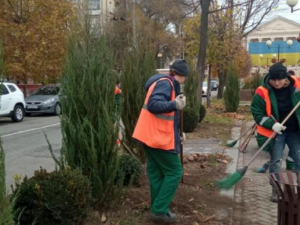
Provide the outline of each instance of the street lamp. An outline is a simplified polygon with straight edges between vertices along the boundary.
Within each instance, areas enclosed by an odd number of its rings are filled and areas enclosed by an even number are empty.
[[[260,60],[266,59],[267,61],[267,70],[268,68],[268,62],[269,58],[267,57],[268,58],[263,58],[263,54],[258,55],[260,56]]]
[[[300,9],[295,9],[293,8],[297,5],[298,1],[299,0],[286,0],[286,4],[291,7],[291,12],[292,14],[295,10],[296,11],[300,10]]]
[[[271,62],[274,61],[272,59],[275,59],[277,55],[275,54],[272,55],[272,58],[269,58],[268,57],[264,58],[262,53],[261,55],[260,53],[259,58],[260,56],[260,60],[266,59],[267,61],[267,70],[269,67],[269,63],[268,65],[269,59],[271,59]]]
[[[163,68],[163,64],[162,59],[163,55],[160,51],[157,55],[157,56],[159,59],[161,68]]]
[[[277,47],[269,47],[272,45],[272,41],[271,40],[267,40],[269,41],[266,41],[266,46],[267,44],[268,48],[277,48],[278,50],[278,55],[277,53],[278,61],[279,63],[280,51],[280,47],[282,46],[278,45]],[[283,47],[289,48],[290,48],[290,47],[293,43],[293,41],[291,40],[287,40],[286,44],[289,46],[285,46]]]

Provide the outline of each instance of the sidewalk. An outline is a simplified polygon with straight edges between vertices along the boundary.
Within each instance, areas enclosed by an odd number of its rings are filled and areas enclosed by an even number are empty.
[[[252,163],[249,167],[246,174],[244,175],[242,179],[234,188],[234,201],[239,203],[233,210],[233,214],[232,225],[277,225],[277,204],[270,201],[271,192],[271,188],[269,182],[268,173],[258,173],[254,172],[255,169],[261,167],[268,159],[268,153],[264,152],[261,152]],[[256,142],[255,136],[253,136],[247,148],[245,153],[239,152],[239,155],[237,163],[237,168],[244,166],[251,158],[256,152],[259,148]],[[232,138],[234,139],[238,138],[240,134],[247,130],[248,128],[252,126],[254,122],[247,122],[242,125],[241,133],[237,136]],[[240,143],[237,143],[235,147],[238,148]],[[285,168],[284,164],[281,168]],[[243,138],[241,144],[244,140]]]

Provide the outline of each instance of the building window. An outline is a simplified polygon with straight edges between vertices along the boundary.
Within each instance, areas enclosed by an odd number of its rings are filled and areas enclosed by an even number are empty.
[[[90,0],[88,1],[89,5],[89,9],[92,10],[100,10],[100,0]]]

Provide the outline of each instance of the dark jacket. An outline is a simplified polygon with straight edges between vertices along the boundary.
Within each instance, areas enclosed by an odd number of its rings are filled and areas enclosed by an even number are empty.
[[[171,93],[172,87],[168,80],[163,80],[157,82],[153,91],[149,99],[147,107],[150,112],[154,114],[166,113],[175,111],[174,120],[175,147],[174,151],[166,151],[169,152],[179,154],[180,152],[180,127],[179,112],[176,108],[176,104],[175,101],[171,101]],[[162,78],[169,78],[173,83],[175,91],[175,97],[180,94],[180,86],[179,82],[174,79],[170,76],[166,74],[157,74],[153,76],[145,83],[145,88],[147,92],[149,88],[153,83]],[[165,152],[165,150],[161,150]]]
[[[279,115],[277,101],[274,92],[271,87],[268,83],[269,79],[269,75],[266,75],[266,76],[262,82],[262,86],[268,89],[271,105],[271,113],[274,117],[275,118],[267,117],[266,110],[266,104],[263,98],[256,93],[253,97],[252,103],[251,106],[251,111],[253,116],[256,123],[268,129],[272,130],[272,126],[277,122],[275,121],[279,121]],[[293,106],[297,104],[300,99],[300,94],[299,90],[295,87],[294,86],[294,81],[291,77],[287,76],[290,82],[291,94],[291,98]],[[259,146],[262,146],[264,143],[268,138],[261,135],[257,134],[257,141]],[[297,118],[299,126],[300,126],[300,107],[296,110],[295,114]],[[264,150],[269,151],[271,146],[274,144],[274,139],[269,142],[269,143]]]

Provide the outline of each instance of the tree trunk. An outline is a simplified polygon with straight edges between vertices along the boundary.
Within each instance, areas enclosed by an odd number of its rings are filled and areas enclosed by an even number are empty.
[[[208,20],[209,8],[211,1],[212,0],[204,0],[206,1],[202,1],[201,8],[201,12],[200,31],[200,41],[198,58],[197,65],[197,69],[199,73],[198,76],[199,83],[197,91],[198,93],[197,97],[200,104],[202,104],[202,87],[204,78],[205,66],[206,54],[208,31]]]
[[[208,82],[207,86],[208,84],[207,89],[207,107],[210,107],[211,105],[211,99],[210,101],[211,93],[211,84],[210,86],[211,80],[211,69],[212,65],[210,64],[209,63],[208,72],[208,80],[207,84]]]

